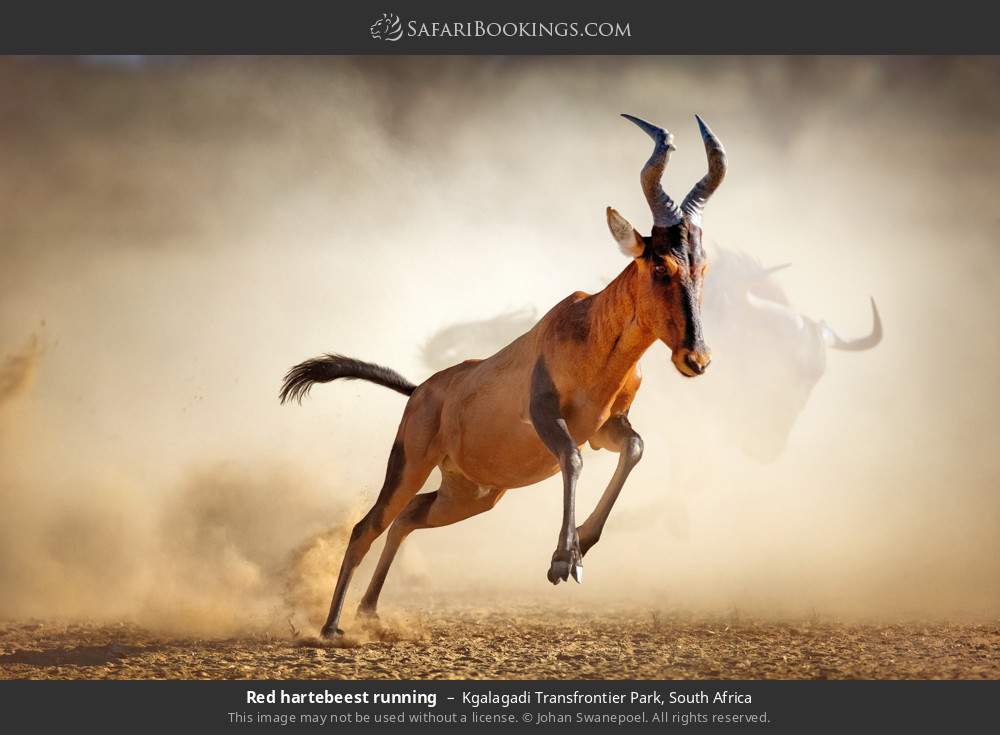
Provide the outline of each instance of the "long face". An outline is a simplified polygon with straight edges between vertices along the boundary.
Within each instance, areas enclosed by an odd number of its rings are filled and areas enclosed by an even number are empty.
[[[664,190],[661,180],[672,151],[676,150],[670,132],[630,115],[622,115],[648,134],[654,143],[654,150],[640,172],[640,183],[654,220],[651,236],[643,238],[619,213],[609,207],[607,212],[609,229],[623,253],[637,260],[640,276],[637,311],[653,333],[671,349],[673,363],[682,376],[693,377],[703,374],[711,361],[711,354],[704,341],[701,316],[703,285],[707,264],[701,240],[702,209],[724,179],[727,167],[726,153],[721,143],[700,117],[696,116],[707,157],[708,171],[691,189],[678,206]]]
[[[705,342],[702,320],[703,286],[708,263],[701,241],[701,229],[686,220],[679,224],[665,229],[655,229],[651,238],[643,238],[645,246],[643,254],[637,261],[640,275],[637,308],[637,315],[672,352],[672,361],[677,370],[686,377],[695,377],[705,372],[711,360],[711,353]]]

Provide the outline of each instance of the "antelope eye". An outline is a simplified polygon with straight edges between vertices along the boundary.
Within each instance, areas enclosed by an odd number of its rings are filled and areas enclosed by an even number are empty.
[[[666,265],[662,264],[656,264],[653,269],[654,274],[658,277],[663,277],[667,276],[669,271]]]

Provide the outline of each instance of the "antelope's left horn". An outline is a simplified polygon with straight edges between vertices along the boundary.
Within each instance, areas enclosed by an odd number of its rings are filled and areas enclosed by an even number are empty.
[[[654,226],[664,228],[676,225],[682,220],[681,210],[663,189],[661,180],[672,151],[676,149],[673,143],[673,136],[667,131],[632,115],[621,113],[622,117],[632,122],[649,135],[654,140],[654,150],[641,171],[640,176],[641,186],[654,219]]]
[[[705,175],[691,190],[681,204],[681,210],[696,224],[700,225],[702,211],[707,201],[722,182],[727,169],[727,162],[725,150],[721,142],[700,117],[695,115],[704,142],[708,163],[708,171]]]

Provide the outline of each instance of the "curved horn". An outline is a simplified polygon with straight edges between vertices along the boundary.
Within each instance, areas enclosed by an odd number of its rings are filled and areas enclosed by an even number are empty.
[[[781,264],[763,269],[760,277],[764,278],[768,277],[780,271],[790,267],[792,264],[791,262],[787,262]]]
[[[823,338],[829,348],[848,351],[861,351],[871,349],[880,343],[883,333],[881,319],[874,298],[871,298],[871,303],[873,318],[873,326],[869,335],[857,339],[845,340],[838,336],[826,322],[822,322]]]
[[[725,175],[727,167],[726,153],[722,144],[700,117],[695,115],[704,143],[708,161],[708,172],[691,190],[681,204],[681,209],[695,224],[700,225],[701,221],[701,214],[705,204],[721,183]]]
[[[663,173],[672,151],[676,149],[673,143],[673,136],[668,132],[634,116],[622,113],[622,117],[634,123],[651,137],[655,143],[653,152],[641,171],[640,178],[642,189],[654,218],[654,227],[669,227],[677,224],[683,219],[680,209],[664,191],[661,184]]]

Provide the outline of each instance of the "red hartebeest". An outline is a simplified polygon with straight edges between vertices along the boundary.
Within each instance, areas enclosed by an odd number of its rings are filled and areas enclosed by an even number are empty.
[[[292,368],[285,377],[280,400],[301,400],[315,382],[361,378],[410,396],[391,451],[384,484],[374,505],[353,529],[339,573],[323,636],[339,634],[338,624],[351,576],[376,538],[389,528],[387,542],[358,612],[373,615],[387,572],[402,541],[415,529],[449,525],[493,508],[507,490],[534,484],[560,471],[563,479],[563,517],[547,577],[554,585],[570,577],[582,582],[582,557],[597,541],[629,473],[641,457],[643,444],[626,417],[641,381],[637,360],[658,338],[670,348],[676,369],[689,378],[704,373],[711,359],[701,328],[702,283],[708,266],[701,241],[701,209],[726,175],[726,155],[721,142],[696,115],[708,159],[708,171],[678,206],[663,190],[660,180],[674,146],[671,133],[629,115],[624,115],[654,139],[654,149],[639,178],[654,220],[650,236],[642,236],[613,208],[606,209],[609,228],[620,249],[633,260],[604,290],[592,295],[577,291],[559,303],[529,331],[486,360],[469,360],[435,374],[418,387],[388,368],[337,355],[308,360]],[[586,443],[620,453],[617,469],[593,513],[577,528],[575,517],[575,490],[582,463],[579,447]],[[441,469],[442,483],[435,493],[417,494],[435,467]]]

